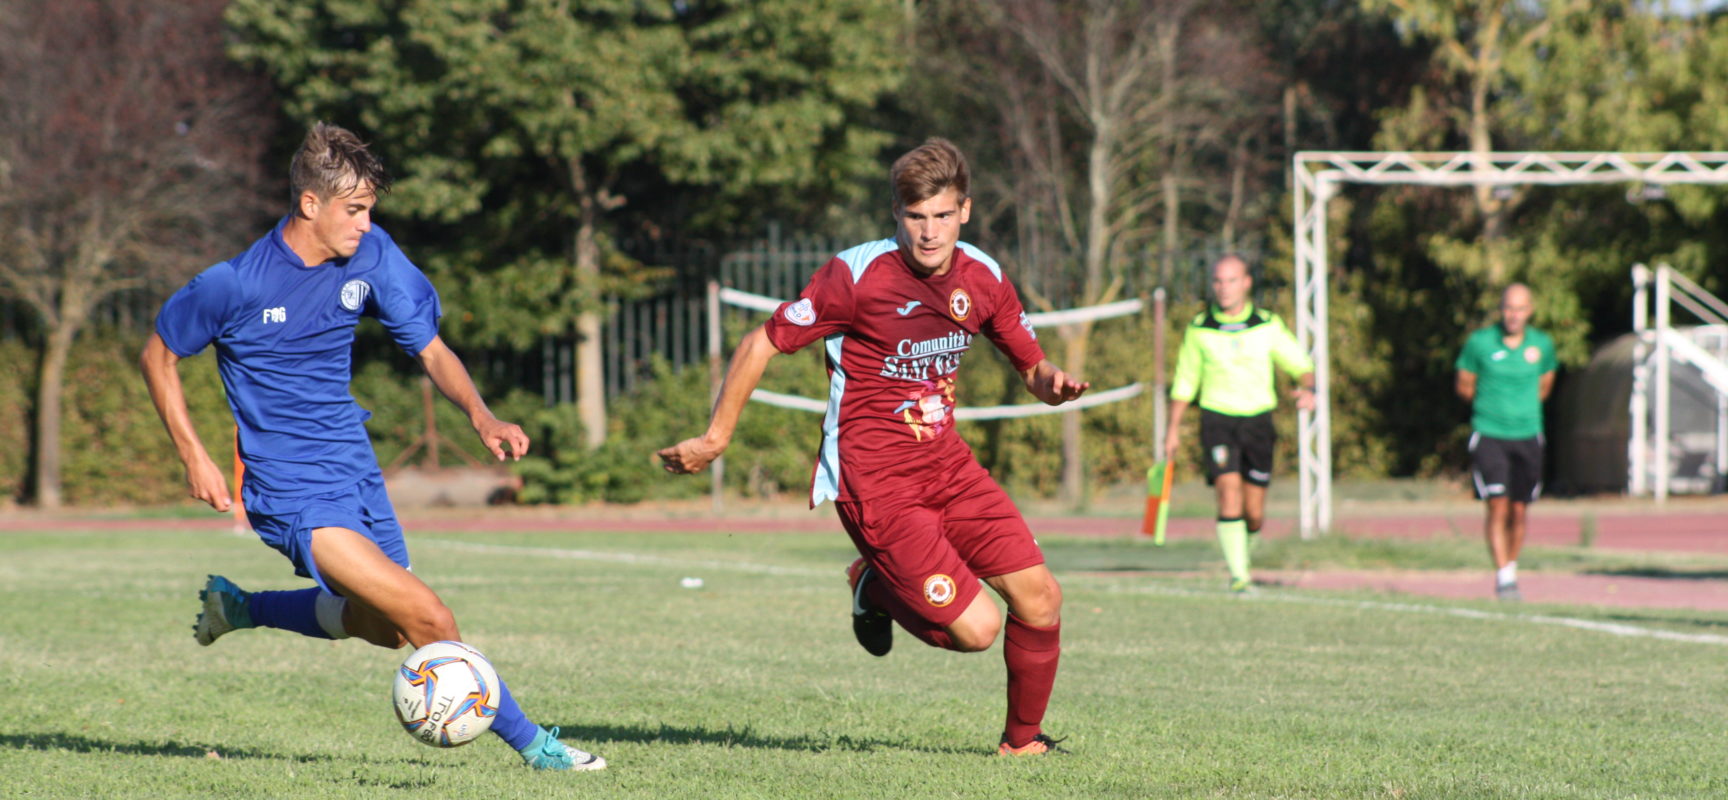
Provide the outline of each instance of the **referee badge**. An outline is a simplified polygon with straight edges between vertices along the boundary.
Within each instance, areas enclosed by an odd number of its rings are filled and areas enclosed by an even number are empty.
[[[345,310],[357,312],[362,308],[371,290],[369,284],[362,280],[357,279],[346,282],[341,288],[339,299],[340,304]]]

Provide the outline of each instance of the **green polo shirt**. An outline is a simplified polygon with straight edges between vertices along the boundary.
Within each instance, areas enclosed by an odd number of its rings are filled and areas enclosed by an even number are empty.
[[[1498,323],[1470,334],[1455,364],[1456,369],[1476,374],[1476,392],[1472,407],[1471,423],[1474,430],[1490,437],[1513,440],[1534,438],[1543,432],[1543,413],[1539,387],[1541,377],[1557,369],[1557,358],[1552,340],[1546,333],[1527,325],[1522,340],[1510,348],[1504,343],[1504,333]]]
[[[1176,401],[1197,402],[1205,410],[1237,416],[1251,416],[1273,410],[1278,403],[1274,382],[1275,365],[1295,377],[1313,371],[1313,364],[1279,316],[1247,304],[1236,315],[1224,315],[1216,305],[1194,319],[1184,335],[1169,396]]]

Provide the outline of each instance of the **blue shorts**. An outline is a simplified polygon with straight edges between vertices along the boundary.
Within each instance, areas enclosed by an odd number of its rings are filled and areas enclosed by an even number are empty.
[[[316,528],[337,527],[355,531],[371,539],[388,558],[405,568],[411,568],[402,530],[386,492],[382,474],[374,472],[345,490],[309,496],[284,497],[254,491],[251,484],[242,484],[242,498],[251,526],[263,541],[286,556],[294,566],[297,575],[313,579],[325,591],[333,591],[319,572],[311,552],[311,532]]]

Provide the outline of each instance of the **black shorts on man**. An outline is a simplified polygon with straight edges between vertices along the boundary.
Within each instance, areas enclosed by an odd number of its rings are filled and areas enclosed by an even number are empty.
[[[1544,440],[1541,435],[1527,439],[1511,440],[1486,436],[1474,431],[1470,440],[1470,450],[1472,457],[1472,476],[1477,499],[1505,497],[1514,502],[1527,503],[1534,502],[1541,493]]]
[[[1211,486],[1219,475],[1239,472],[1245,482],[1262,487],[1269,486],[1273,463],[1273,453],[1276,437],[1270,411],[1250,416],[1238,416],[1219,413],[1201,408],[1200,437],[1204,450],[1207,482]]]

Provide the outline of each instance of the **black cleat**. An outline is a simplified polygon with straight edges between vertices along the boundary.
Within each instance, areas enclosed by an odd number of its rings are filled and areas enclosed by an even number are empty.
[[[890,616],[871,604],[866,596],[865,589],[869,581],[876,579],[876,572],[864,558],[859,558],[847,568],[848,581],[853,591],[852,617],[854,634],[860,646],[873,656],[883,656],[890,652],[893,642],[892,620]]]

